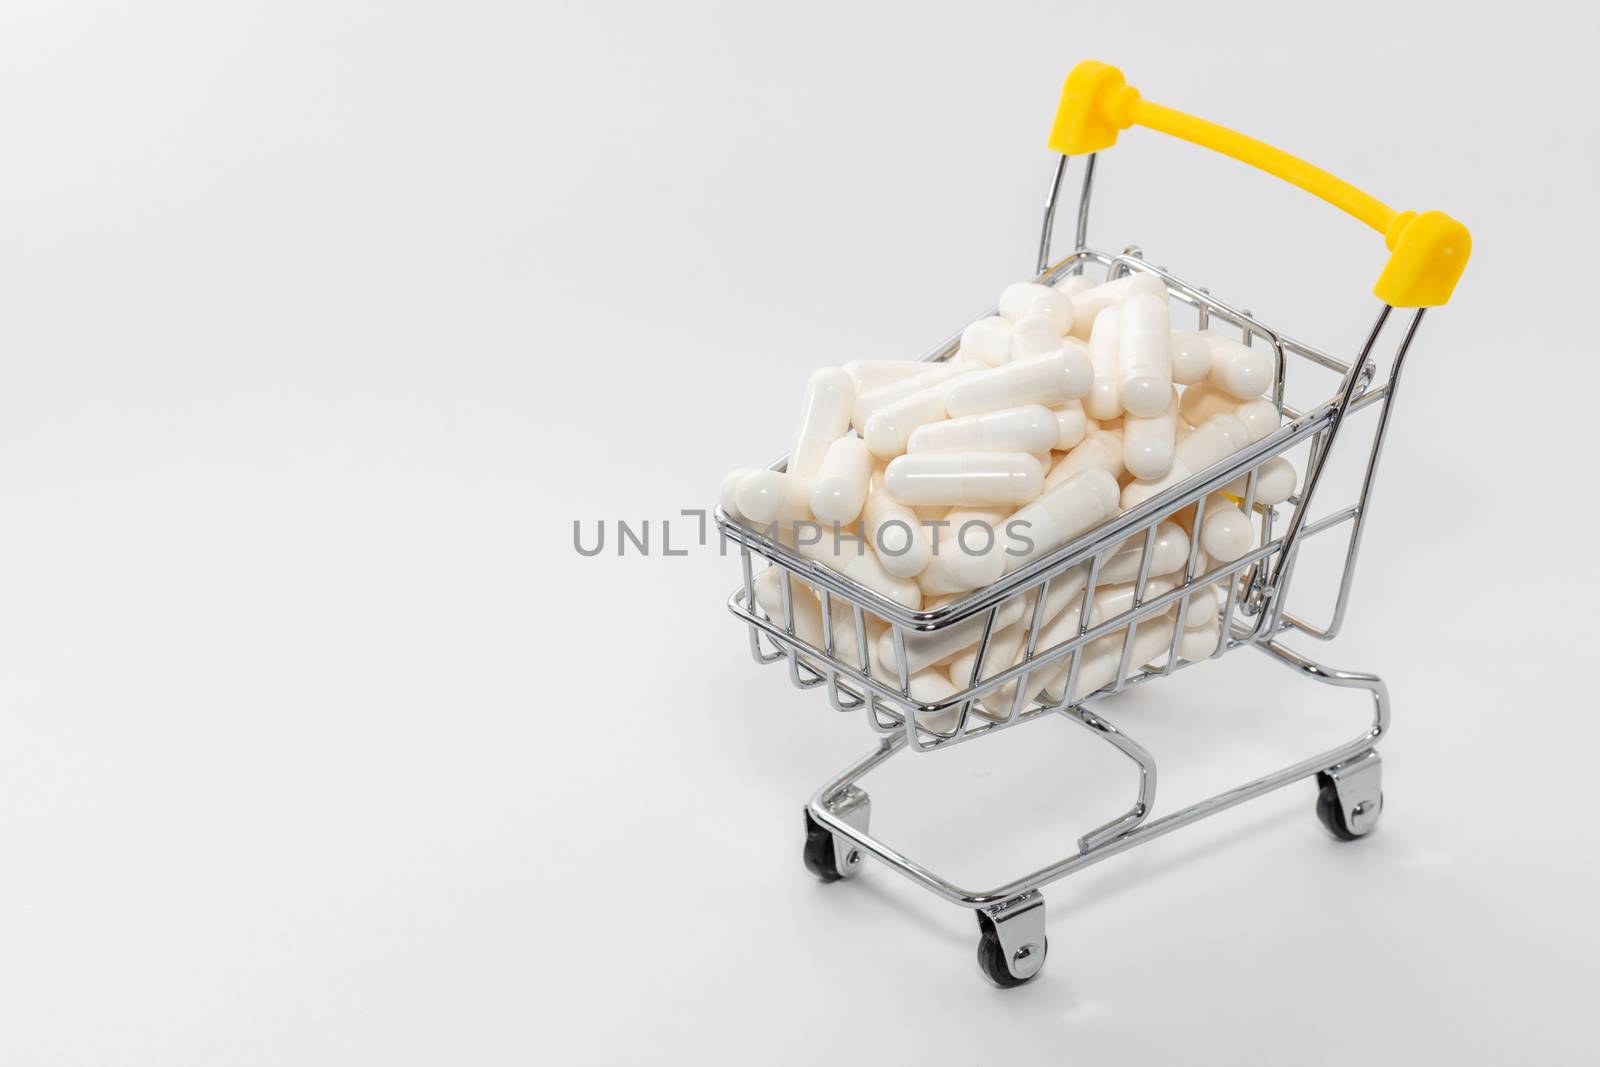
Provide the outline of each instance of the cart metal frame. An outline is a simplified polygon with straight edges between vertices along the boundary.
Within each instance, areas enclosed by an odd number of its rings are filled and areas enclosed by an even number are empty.
[[[1089,270],[1113,278],[1134,270],[1153,273],[1164,281],[1175,310],[1191,309],[1198,328],[1231,326],[1246,344],[1271,346],[1278,372],[1272,397],[1287,422],[1269,436],[997,582],[934,610],[911,611],[792,550],[779,540],[717,514],[722,535],[740,548],[743,581],[727,601],[730,611],[748,627],[751,655],[762,664],[786,661],[791,682],[801,689],[825,687],[839,712],[861,711],[880,739],[874,749],[823,783],[806,804],[807,864],[826,881],[850,876],[870,857],[953,904],[974,910],[979,923],[979,966],[999,986],[1021,985],[1039,972],[1047,951],[1042,887],[1104,859],[1304,778],[1319,779],[1318,815],[1335,836],[1350,840],[1371,833],[1382,810],[1381,761],[1374,747],[1389,731],[1387,686],[1375,675],[1329,668],[1282,643],[1292,632],[1325,642],[1343,628],[1364,528],[1404,363],[1425,311],[1417,307],[1401,327],[1385,379],[1376,385],[1376,353],[1395,308],[1382,304],[1359,352],[1348,363],[1299,341],[1146,260],[1137,247],[1115,256],[1089,249],[1085,240],[1097,157],[1085,156],[1073,253],[1050,265],[1051,235],[1069,157],[1061,156],[1049,188],[1039,245],[1037,281],[1047,284]],[[858,782],[901,750],[935,751],[1023,723],[1058,715],[1081,725],[1129,758],[1137,769],[1137,793],[1126,813],[1078,837],[1076,853],[995,887],[975,890],[954,884],[869,832],[870,799]],[[1245,646],[1317,683],[1364,692],[1371,702],[1370,724],[1350,741],[1152,820],[1158,778],[1155,757],[1104,714],[1101,702],[1126,689],[1195,665],[1178,652],[1191,595],[1215,583],[1226,589],[1213,659]],[[1209,492],[1245,478],[1244,511],[1258,523],[1257,547],[1239,559],[1198,574],[1198,537],[1174,589],[1145,598],[1157,526],[1190,506],[1197,530]],[[906,641],[961,625],[981,629],[971,683],[944,701],[923,704],[910,695]],[[1330,618],[1319,625],[1285,609],[1297,559],[1308,540],[1345,533],[1344,562]],[[1357,498],[1314,519],[1309,515],[1349,416],[1374,405],[1379,409]],[[1089,612],[1101,566],[1111,553],[1143,538],[1133,607],[1092,627]],[[1088,569],[1077,635],[1050,648],[1038,648],[1043,601],[1051,583],[1078,566]],[[1022,662],[985,676],[981,669],[1002,606],[1017,596],[1034,607]],[[1262,507],[1255,500],[1260,465],[1308,442],[1305,476],[1285,505]],[[1113,682],[1073,701],[1083,646],[1123,629],[1122,663]],[[1170,648],[1150,663],[1129,663],[1136,626],[1178,603]],[[822,604],[823,648],[796,635],[792,581],[812,585]],[[754,602],[755,559],[781,569],[783,617],[771,618]],[[893,629],[897,678],[874,676],[867,646],[869,619]],[[1284,403],[1285,386],[1314,374],[1337,376],[1329,398],[1301,410]],[[1030,690],[1029,680],[1071,657],[1068,677],[1059,697]],[[1012,682],[1015,695],[999,715],[977,703]],[[958,350],[959,332],[922,358],[947,361]],[[839,647],[839,631],[855,634],[854,647]],[[851,613],[851,628],[840,624],[840,611]]]

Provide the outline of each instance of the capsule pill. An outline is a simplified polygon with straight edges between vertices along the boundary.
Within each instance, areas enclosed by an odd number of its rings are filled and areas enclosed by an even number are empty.
[[[1014,362],[1026,360],[1052,353],[1060,348],[1062,339],[1049,318],[1042,316],[1031,316],[1016,323],[1010,336],[1008,360]]]
[[[1044,315],[1053,323],[1058,337],[1067,334],[1073,326],[1074,308],[1072,297],[1049,286],[1033,283],[1017,283],[1007,287],[1001,294],[998,301],[999,314],[1015,323],[1034,315]]]
[[[1095,321],[1087,346],[1093,377],[1090,391],[1083,401],[1088,416],[1102,422],[1117,418],[1122,414],[1120,372],[1120,313],[1117,307],[1104,310]]]
[[[867,496],[874,458],[860,437],[846,436],[837,439],[826,450],[811,485],[810,504],[812,513],[819,521],[852,524],[860,514]]]
[[[1011,513],[1009,507],[989,508],[955,508],[950,511],[931,535],[933,553],[926,568],[919,574],[917,581],[924,594],[929,596],[962,593],[987,585],[1002,576],[1008,543],[1005,523]]]
[[[1130,296],[1140,292],[1166,298],[1166,287],[1159,277],[1146,272],[1137,272],[1070,295],[1073,311],[1072,334],[1082,339],[1088,338],[1096,317],[1106,309],[1119,305]]]
[[[1240,399],[1249,399],[1263,395],[1273,387],[1275,378],[1275,358],[1268,350],[1246,345],[1210,331],[1202,333],[1212,350],[1212,366],[1207,378],[1210,383]]]
[[[735,493],[737,509],[756,524],[791,523],[810,519],[810,481],[790,473],[767,470],[749,472],[738,484]]]
[[[1166,297],[1140,292],[1130,296],[1120,305],[1118,323],[1119,398],[1122,409],[1130,415],[1146,418],[1162,415],[1172,391],[1171,332]]]
[[[886,573],[898,578],[913,578],[924,570],[930,557],[930,548],[926,529],[914,510],[893,500],[883,486],[881,471],[872,474],[867,498],[862,509],[862,520],[866,535]]]
[[[868,448],[875,457],[881,460],[888,460],[904,453],[914,432],[920,428],[941,422],[948,417],[942,387],[935,386],[903,397],[874,411],[868,418],[861,434]]]
[[[1009,361],[1012,338],[1014,327],[1012,321],[1000,316],[991,316],[973,322],[963,330],[956,355],[956,359],[970,359],[992,367]]]
[[[906,452],[912,454],[924,452],[1036,452],[1050,449],[1060,437],[1056,413],[1040,405],[1025,405],[1020,407],[960,417],[921,426],[910,435]]]
[[[1009,573],[1051,552],[1116,514],[1119,500],[1119,487],[1115,478],[1102,469],[1090,468],[1064,481],[1012,515],[1007,523],[1008,530],[1031,542],[1031,548],[1021,545],[1006,554],[1005,571]]]
[[[1174,383],[1187,386],[1204,381],[1210,372],[1212,364],[1211,348],[1205,337],[1197,331],[1173,330],[1171,334],[1171,349],[1172,379]]]
[[[907,505],[936,504],[969,507],[992,507],[1021,504],[1038,496],[1043,488],[1044,473],[1038,461],[1027,453],[922,453],[897,457],[889,465],[885,473],[885,486],[894,500]]]
[[[1054,465],[1046,479],[1046,490],[1086,470],[1093,469],[1103,469],[1114,478],[1121,476],[1124,470],[1122,430],[1097,427],[1086,432],[1085,438]]]
[[[1087,392],[1092,375],[1087,355],[1080,343],[1068,341],[1054,353],[966,375],[944,384],[943,397],[950,418],[1031,404],[1053,406],[1082,396]]]
[[[1068,451],[1082,442],[1088,430],[1089,422],[1080,400],[1072,400],[1056,406],[1052,409],[1056,422],[1057,434],[1053,449],[1061,451]]]
[[[1123,463],[1126,470],[1137,478],[1152,479],[1164,476],[1171,468],[1174,461],[1180,402],[1178,391],[1169,385],[1169,400],[1163,411],[1153,417],[1138,417],[1130,412],[1124,419],[1122,435],[1123,447]]]
[[[857,397],[875,389],[915,377],[926,372],[933,365],[911,360],[855,360],[843,364],[842,368],[853,380]]]
[[[840,368],[823,368],[810,375],[803,398],[800,426],[787,466],[788,473],[807,479],[814,474],[828,446],[848,431],[855,394],[855,384],[850,375]]]
[[[857,396],[852,406],[851,423],[859,432],[863,430],[872,413],[907,396],[935,387],[967,373],[986,369],[986,365],[975,360],[954,359],[943,363],[924,363],[919,365],[925,368],[920,374],[884,385]]]

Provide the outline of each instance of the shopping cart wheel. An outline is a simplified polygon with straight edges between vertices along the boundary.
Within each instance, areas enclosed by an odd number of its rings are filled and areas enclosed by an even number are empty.
[[[1319,791],[1316,806],[1317,818],[1335,838],[1344,841],[1353,841],[1370,834],[1375,827],[1383,806],[1383,794],[1381,788],[1381,761],[1376,752],[1369,750],[1361,755],[1318,774]]]
[[[1048,952],[1048,939],[1045,935],[1043,897],[1036,891],[1031,891],[1003,904],[976,911],[980,933],[977,956],[980,968],[988,979],[1001,988],[1010,988],[1027,983],[1041,971]]]
[[[809,809],[805,812],[806,832],[803,860],[808,870],[823,882],[831,882],[850,877],[858,872],[864,859],[861,849],[851,840],[833,833],[816,820]],[[870,797],[863,791],[851,785],[826,802],[829,812],[849,825],[863,832],[867,829],[870,812]]]
[[[806,868],[815,876],[824,882],[837,881],[842,877],[837,867],[834,852],[833,835],[814,820],[808,811],[805,815],[806,825],[806,836],[803,854],[803,858]]]

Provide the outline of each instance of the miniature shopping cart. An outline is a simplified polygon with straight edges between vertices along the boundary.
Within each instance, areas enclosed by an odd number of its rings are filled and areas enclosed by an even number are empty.
[[[1047,950],[1041,887],[1134,846],[1305,777],[1318,779],[1317,816],[1336,837],[1349,841],[1371,833],[1382,810],[1381,762],[1375,748],[1390,723],[1386,686],[1377,676],[1326,668],[1281,642],[1292,631],[1320,641],[1336,637],[1343,624],[1372,490],[1405,358],[1427,307],[1445,304],[1465,265],[1471,244],[1465,227],[1440,212],[1398,212],[1317,168],[1253,139],[1143,99],[1112,66],[1085,61],[1067,77],[1049,144],[1060,155],[1047,196],[1036,279],[1048,285],[1073,274],[1150,273],[1164,281],[1176,314],[1185,305],[1199,328],[1237,331],[1244,344],[1270,347],[1278,370],[1272,397],[1285,418],[1281,429],[987,587],[931,610],[912,611],[720,513],[722,534],[740,547],[743,581],[728,606],[748,627],[751,653],[759,663],[786,661],[791,683],[803,689],[824,687],[839,712],[860,711],[881,738],[875,749],[820,786],[806,807],[805,863],[825,882],[852,876],[869,856],[978,917],[980,966],[998,986],[1019,985],[1039,972]],[[1319,196],[1385,234],[1391,255],[1373,291],[1383,303],[1355,359],[1346,362],[1299,341],[1151,263],[1134,247],[1114,256],[1087,249],[1085,235],[1097,156],[1132,124],[1158,130],[1232,156]],[[905,747],[928,753],[1056,714],[1084,726],[1132,760],[1138,770],[1138,796],[1126,813],[1078,838],[1076,853],[993,889],[973,890],[952,883],[868,833],[869,799],[857,780]],[[1101,699],[1247,646],[1316,682],[1364,692],[1372,701],[1371,725],[1347,743],[1153,820],[1157,767],[1152,755],[1098,711]],[[1191,508],[1197,532],[1210,493],[1243,484],[1241,509],[1256,525],[1256,547],[1234,561],[1202,568],[1197,536],[1172,587],[1160,592],[1148,582],[1160,523]],[[964,625],[979,634],[972,674],[953,680],[961,690],[934,704],[913,698],[906,644]],[[1299,553],[1310,538],[1343,535],[1343,564],[1328,620],[1319,624],[1286,610]],[[1378,411],[1355,501],[1311,519],[1311,506],[1349,416],[1374,405]],[[1095,623],[1090,611],[1103,562],[1129,545],[1141,551],[1131,608]],[[1074,253],[1049,263],[1052,225],[1070,157],[1085,156]],[[1085,576],[1076,633],[1051,645],[1041,640],[1043,608],[1052,583]],[[1261,465],[1302,445],[1306,472],[1298,493],[1272,508],[1255,500]],[[1077,696],[1077,674],[1087,646],[1121,630],[1125,634],[1115,679],[1089,695]],[[1018,599],[1031,614],[1024,651],[1001,669],[984,661],[1002,609]],[[1194,659],[1179,649],[1192,596],[1209,587],[1218,593],[1202,601],[1220,614],[1215,647]],[[1166,649],[1148,661],[1134,655],[1137,628],[1176,604],[1176,620]],[[794,580],[809,584],[821,600],[822,646],[797,635]],[[868,623],[892,633],[895,678],[885,682],[869,660]],[[779,572],[782,614],[763,611],[754,596],[758,557]],[[1396,308],[1413,309],[1399,328],[1386,380],[1377,385],[1375,354]],[[1328,399],[1296,409],[1283,399],[1289,382]],[[931,361],[949,360],[958,348],[959,334],[924,357]],[[1039,677],[1057,676],[1068,675],[1057,696],[1040,688]]]

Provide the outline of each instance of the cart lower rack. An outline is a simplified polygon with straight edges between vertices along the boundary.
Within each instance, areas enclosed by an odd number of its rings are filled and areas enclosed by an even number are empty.
[[[1021,984],[1040,972],[1047,950],[1042,887],[1112,855],[1306,777],[1318,778],[1317,815],[1334,836],[1350,841],[1372,832],[1382,810],[1381,761],[1375,748],[1390,723],[1387,690],[1378,676],[1329,668],[1283,644],[1290,633],[1327,641],[1342,629],[1371,495],[1404,363],[1426,307],[1444,303],[1465,263],[1469,242],[1464,228],[1440,213],[1397,213],[1321,171],[1255,141],[1140,99],[1112,67],[1084,62],[1068,78],[1051,143],[1061,154],[1046,203],[1036,280],[1049,284],[1072,274],[1149,272],[1163,281],[1175,310],[1186,307],[1200,329],[1235,329],[1245,344],[1271,347],[1277,371],[1272,399],[1286,420],[1279,430],[989,586],[933,610],[911,611],[719,512],[722,535],[740,546],[743,580],[728,606],[748,627],[751,652],[758,663],[786,662],[791,682],[802,689],[825,688],[836,710],[861,713],[881,739],[873,750],[820,786],[806,807],[805,865],[825,881],[851,877],[870,856],[946,900],[976,911],[980,933],[977,957],[985,974],[1001,987]],[[1393,253],[1376,289],[1383,303],[1359,353],[1348,363],[1302,343],[1147,261],[1136,248],[1115,256],[1087,249],[1085,235],[1097,153],[1131,124],[1147,125],[1217,149],[1292,181],[1386,232]],[[870,799],[857,782],[902,749],[932,752],[1023,723],[1059,715],[1086,728],[1126,755],[1138,770],[1137,794],[1125,814],[1080,836],[1075,853],[997,887],[973,890],[952,883],[869,833]],[[1247,646],[1311,681],[1364,693],[1371,705],[1370,724],[1347,743],[1152,820],[1157,782],[1156,759],[1098,710],[1103,699]],[[1207,565],[1195,536],[1169,589],[1151,585],[1151,564],[1164,523],[1184,514],[1198,531],[1210,493],[1242,484],[1242,510],[1256,525],[1255,548],[1229,563]],[[1329,619],[1318,625],[1285,609],[1297,558],[1309,539],[1344,537],[1344,559]],[[1378,410],[1356,499],[1311,519],[1311,508],[1349,415],[1371,406]],[[920,642],[975,646],[974,667],[961,690],[931,703],[919,699],[909,684]],[[1051,266],[1047,258],[1057,201],[1070,155],[1086,155],[1074,252]],[[1261,505],[1255,493],[1263,465],[1299,447],[1306,452],[1304,481],[1282,505]],[[1108,565],[1134,569],[1132,606],[1097,622],[1089,610]],[[1082,595],[1076,626],[1050,639],[1041,624],[1051,592]],[[1015,662],[989,669],[985,655],[997,633],[1012,623],[1026,626],[1026,642]],[[821,641],[796,624],[796,579],[815,589],[821,605]],[[1184,640],[1190,607],[1217,614],[1215,645],[1198,651]],[[1085,693],[1085,662],[1109,642],[1116,668],[1108,681]],[[780,587],[782,611],[768,613],[757,603],[756,586],[768,569]],[[892,634],[893,662],[875,667],[869,644],[873,629]],[[1291,382],[1327,399],[1298,410],[1284,401]],[[1376,383],[1379,340],[1398,332],[1383,382]],[[944,361],[956,353],[958,334],[924,357]],[[1396,307],[1415,308],[1397,330],[1390,324]]]

